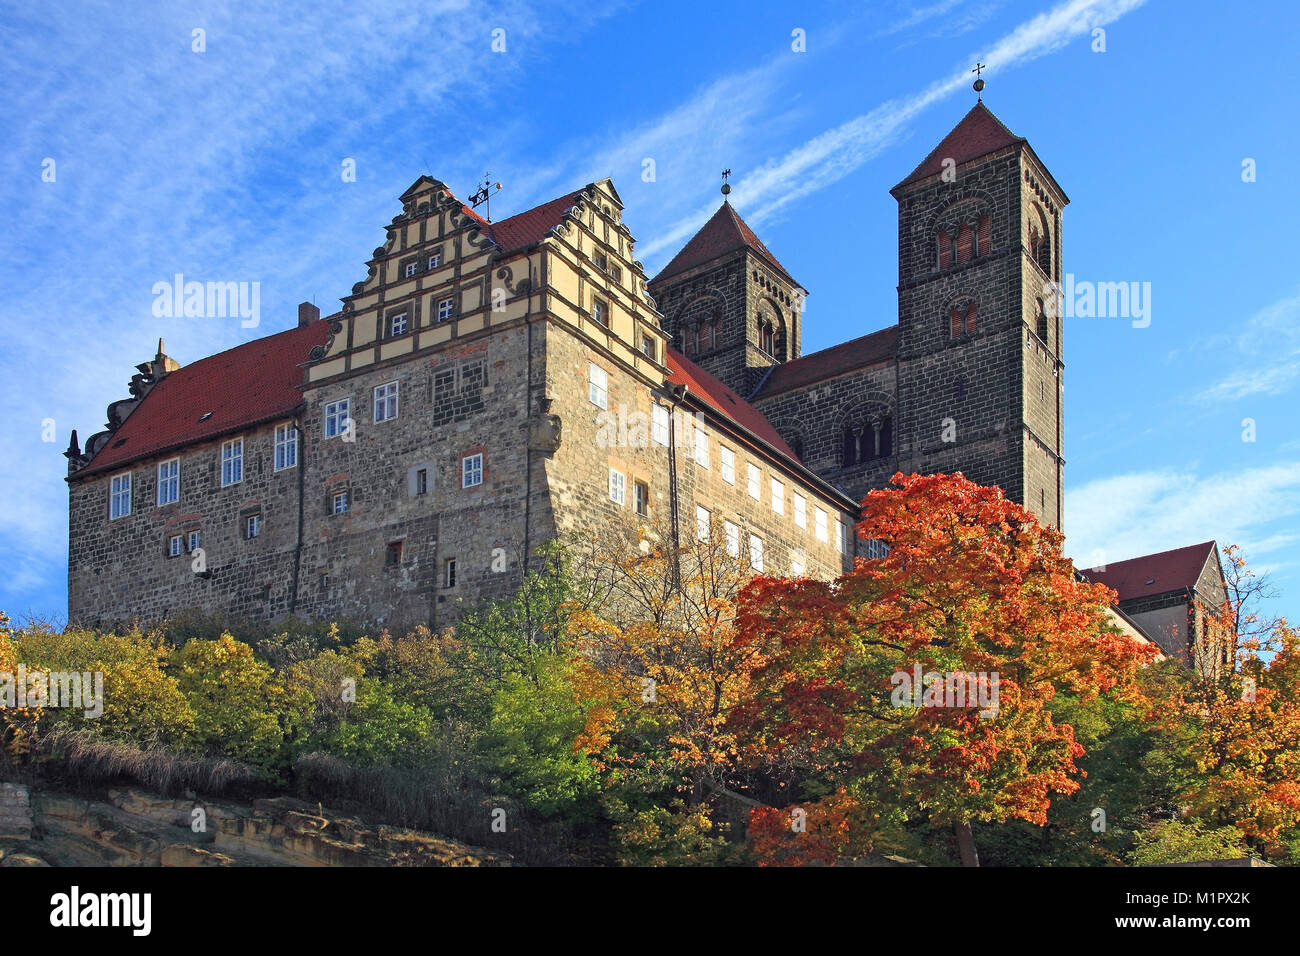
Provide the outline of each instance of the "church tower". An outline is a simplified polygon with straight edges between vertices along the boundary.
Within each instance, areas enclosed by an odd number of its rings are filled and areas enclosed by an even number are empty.
[[[674,347],[743,397],[751,394],[773,367],[800,357],[802,302],[808,293],[796,282],[736,212],[728,200],[648,285]]]
[[[891,190],[899,209],[899,257],[898,432],[900,469],[922,473],[961,471],[980,484],[1000,486],[1007,495],[1059,529],[1063,507],[1062,329],[1052,284],[1061,282],[1061,211],[1069,200],[1025,140],[1012,133],[979,102],[908,177]]]

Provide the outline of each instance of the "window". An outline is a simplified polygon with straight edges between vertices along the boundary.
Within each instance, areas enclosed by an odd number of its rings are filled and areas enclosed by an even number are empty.
[[[592,318],[596,323],[609,328],[609,307],[608,303],[597,297],[593,297],[591,311]]]
[[[728,554],[733,557],[739,557],[739,527],[732,522],[726,521],[724,525],[726,537],[726,549]]]
[[[877,539],[868,539],[866,542],[865,551],[868,559],[882,559],[888,556],[890,548],[884,541]]]
[[[242,482],[243,446],[243,438],[223,443],[221,451],[221,486],[225,486]]]
[[[280,470],[296,466],[297,449],[297,430],[291,423],[275,427],[274,438],[274,470]]]
[[[408,317],[406,312],[401,312],[390,315],[387,320],[386,337],[393,337],[402,335],[406,333],[408,329]]]
[[[441,252],[439,249],[428,256],[427,265],[427,270],[432,270],[440,267],[441,263]]]
[[[696,512],[697,524],[697,539],[702,542],[706,542],[710,539],[711,514],[707,509],[702,506],[697,504]]]
[[[201,532],[198,530],[191,530],[188,534],[188,549],[191,554],[199,549],[201,545]]]
[[[589,401],[600,408],[607,409],[607,381],[608,377],[606,371],[593,363],[589,362]]]
[[[761,538],[756,535],[751,533],[749,536],[750,564],[751,568],[757,571],[763,571],[763,542]]]
[[[184,541],[182,535],[174,535],[169,538],[168,555],[172,557],[180,556],[183,552]]]
[[[482,452],[462,457],[462,487],[467,488],[479,485],[483,482],[484,457]]]
[[[377,423],[396,418],[398,414],[398,382],[391,382],[374,388],[374,421]]]
[[[1040,489],[1040,510],[1045,513],[1046,506],[1045,501],[1045,489]]]
[[[828,541],[828,517],[826,512],[820,507],[815,507],[815,531],[817,540],[824,542]]]
[[[408,278],[416,275],[418,268],[418,262],[412,261],[405,264],[404,269],[404,277]]]
[[[772,509],[774,513],[779,515],[784,513],[784,484],[775,478],[771,478],[771,491]]]
[[[804,441],[802,437],[795,436],[790,441],[790,447],[793,452],[796,459],[802,461],[804,456]]]
[[[652,441],[665,446],[669,444],[669,411],[666,406],[655,404],[652,408]]]
[[[446,298],[439,301],[437,307],[437,321],[440,322],[446,321],[452,317],[454,313],[454,298]]]
[[[345,513],[349,510],[349,495],[347,491],[336,492],[332,497],[332,514],[337,515]]]
[[[735,481],[735,455],[733,450],[724,446],[720,446],[721,464],[721,472],[724,481],[734,485]]]
[[[427,493],[428,487],[428,473],[426,468],[421,468],[416,470],[415,483],[415,493],[418,495],[423,495]]]
[[[324,438],[336,437],[346,432],[351,424],[350,413],[350,399],[345,398],[325,405],[324,414]]]
[[[806,529],[806,499],[801,495],[795,492],[794,497],[794,518],[796,526]]]
[[[1044,343],[1048,343],[1048,335],[1049,327],[1044,304],[1041,298],[1035,301],[1037,306],[1036,325],[1036,331],[1038,336]]]
[[[649,509],[649,489],[646,483],[639,481],[634,481],[634,505],[636,513],[643,517],[647,517]]]
[[[804,552],[800,549],[796,549],[791,553],[790,564],[791,575],[795,577],[800,577],[805,573],[806,567],[806,561]]]
[[[848,550],[848,525],[841,520],[837,519],[836,523],[837,531],[837,551],[843,556]]]
[[[975,333],[976,327],[976,304],[973,300],[967,303],[955,305],[950,309],[949,319],[950,329],[950,337],[955,338]]]
[[[157,501],[159,506],[178,501],[179,495],[179,458],[163,462],[158,465],[158,486]]]
[[[695,431],[695,458],[697,463],[702,467],[706,469],[710,467],[710,459],[708,438],[706,433],[701,429],[697,427]]]
[[[600,272],[608,272],[608,265],[607,258],[603,253],[597,252],[592,255],[593,263]]]
[[[762,351],[769,355],[773,355],[775,351],[774,336],[774,330],[772,324],[764,319],[760,328],[760,347]]]
[[[387,543],[385,561],[386,566],[393,566],[400,565],[402,561],[403,549],[403,541],[395,541]]]
[[[621,506],[625,505],[626,501],[625,492],[625,477],[622,472],[612,468],[609,471],[608,492],[609,498],[617,504]]]
[[[252,539],[258,537],[260,533],[261,523],[261,515],[254,514],[247,517],[245,531],[247,539]]]
[[[455,558],[448,558],[445,563],[445,587],[452,588],[456,586],[456,581],[457,563]]]
[[[747,463],[747,487],[748,495],[755,500],[761,500],[761,477],[760,470],[754,463]]]
[[[652,336],[643,333],[641,340],[641,350],[643,354],[652,359],[657,359],[657,353],[654,339]]]
[[[621,283],[621,268],[615,265],[610,265],[607,271],[612,280],[616,283]]]

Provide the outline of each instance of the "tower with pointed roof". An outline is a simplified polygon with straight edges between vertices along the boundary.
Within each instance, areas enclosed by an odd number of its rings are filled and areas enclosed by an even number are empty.
[[[802,304],[807,293],[745,223],[728,200],[648,284],[675,347],[740,395],[748,396],[774,366],[799,358]]]

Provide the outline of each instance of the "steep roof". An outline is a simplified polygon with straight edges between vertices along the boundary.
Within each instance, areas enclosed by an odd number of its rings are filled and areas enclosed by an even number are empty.
[[[750,399],[758,400],[829,379],[847,372],[877,364],[895,357],[898,345],[899,327],[895,325],[774,367]]]
[[[1198,544],[1108,564],[1104,570],[1085,569],[1083,573],[1091,581],[1105,584],[1116,591],[1121,602],[1182,589],[1193,589],[1207,561],[1217,556],[1217,546],[1213,540]]]
[[[764,415],[719,380],[675,350],[669,348],[667,352],[666,362],[670,371],[669,380],[673,384],[687,386],[691,393],[700,397],[710,406],[791,458],[795,457],[793,452],[768,421]]]
[[[326,344],[330,321],[319,320],[261,338],[186,365],[166,375],[153,387],[86,467],[75,473],[74,479],[116,468],[133,461],[270,420],[286,417],[301,403],[302,364],[307,361],[312,347]]]
[[[894,191],[915,181],[925,179],[942,171],[944,159],[951,158],[957,166],[1013,144],[1024,144],[1027,140],[1016,136],[981,103],[977,103],[908,177],[894,187]]]
[[[520,250],[541,240],[555,226],[559,224],[565,211],[571,207],[588,187],[580,189],[495,223],[487,225],[488,234],[504,252],[511,253]],[[480,217],[470,211],[474,216],[482,221]]]
[[[715,213],[695,235],[651,281],[652,285],[672,276],[709,262],[743,248],[748,248],[764,259],[788,281],[796,285],[795,281],[728,202],[724,202]]]

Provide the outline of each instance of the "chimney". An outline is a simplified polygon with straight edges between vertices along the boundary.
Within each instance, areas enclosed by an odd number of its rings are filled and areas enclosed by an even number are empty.
[[[298,327],[304,326],[312,322],[320,319],[320,312],[319,308],[308,302],[301,302],[298,307]]]

